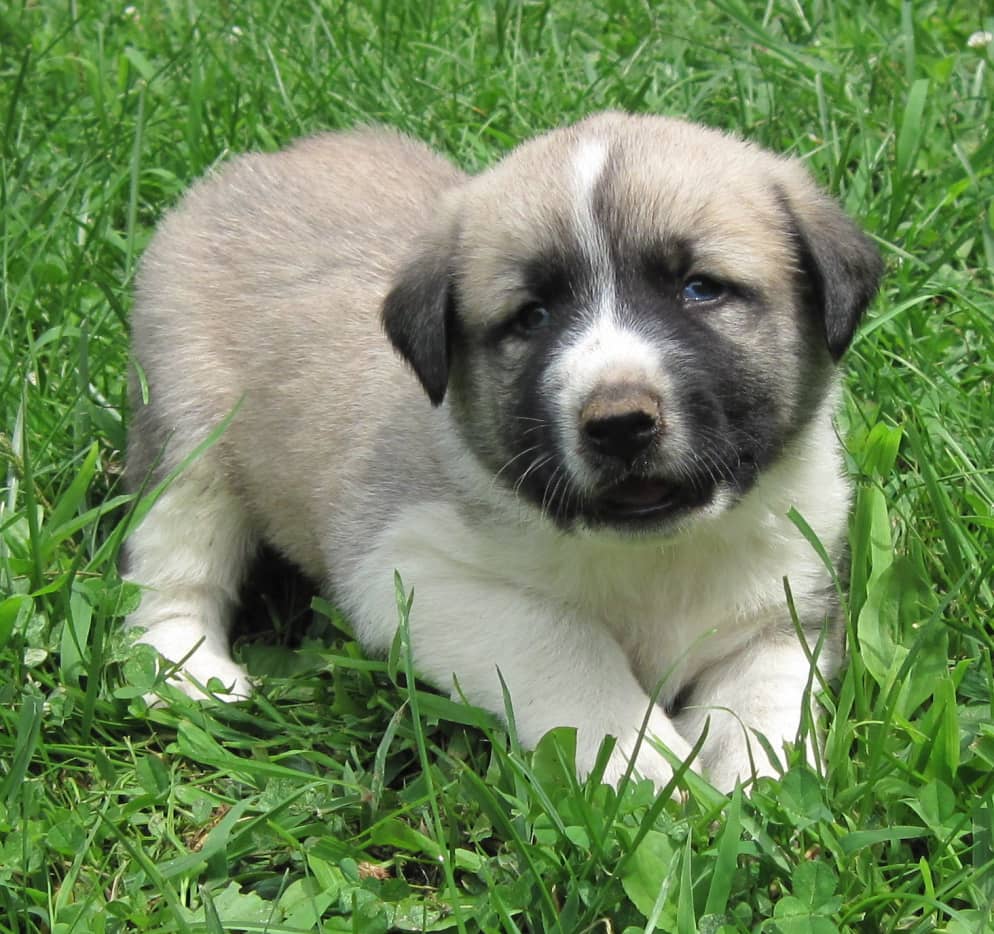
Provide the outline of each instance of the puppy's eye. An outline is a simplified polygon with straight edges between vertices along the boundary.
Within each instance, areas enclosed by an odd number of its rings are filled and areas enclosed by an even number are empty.
[[[683,301],[689,304],[699,304],[713,302],[725,296],[726,288],[722,283],[705,276],[693,276],[684,282],[681,294]]]
[[[537,302],[531,302],[521,308],[514,320],[514,328],[519,334],[528,335],[544,328],[551,323],[551,314],[544,306]]]

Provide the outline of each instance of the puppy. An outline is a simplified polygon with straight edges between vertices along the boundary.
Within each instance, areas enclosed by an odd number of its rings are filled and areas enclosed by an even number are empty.
[[[128,471],[135,486],[176,474],[127,543],[127,576],[145,587],[140,608],[128,619],[165,658],[182,663],[181,685],[192,694],[217,677],[235,698],[251,690],[246,672],[230,658],[227,629],[249,561],[260,542],[274,546],[317,582],[348,615],[368,652],[386,653],[397,630],[394,569],[415,592],[410,622],[415,667],[429,681],[499,715],[505,710],[501,679],[507,684],[520,740],[531,747],[551,727],[576,727],[578,770],[589,772],[605,735],[617,738],[605,778],[617,782],[636,749],[636,771],[662,785],[673,775],[659,743],[682,759],[707,727],[699,764],[719,788],[775,770],[756,734],[778,750],[798,732],[814,651],[823,676],[836,673],[842,654],[835,589],[824,564],[786,514],[795,507],[835,558],[843,555],[850,492],[831,419],[838,398],[836,366],[877,286],[882,264],[873,245],[811,181],[800,165],[719,132],[671,119],[606,112],[526,142],[488,170],[470,177],[420,143],[383,128],[305,138],[282,153],[245,155],[194,187],[162,224],[142,263],[133,323],[134,354],[148,392],[135,391]],[[785,602],[785,577],[802,624],[800,639]]]

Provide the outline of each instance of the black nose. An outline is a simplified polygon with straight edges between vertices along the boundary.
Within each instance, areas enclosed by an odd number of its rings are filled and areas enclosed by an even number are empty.
[[[580,415],[582,433],[588,445],[599,454],[631,462],[648,448],[653,442],[661,428],[660,406],[658,398],[648,392],[621,387],[597,393],[588,400]]]

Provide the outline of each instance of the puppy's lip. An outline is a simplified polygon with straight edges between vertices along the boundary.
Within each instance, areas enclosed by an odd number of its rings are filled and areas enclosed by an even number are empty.
[[[705,505],[710,498],[709,492],[701,487],[658,477],[629,477],[603,490],[596,498],[596,512],[606,520],[630,520],[649,519]]]

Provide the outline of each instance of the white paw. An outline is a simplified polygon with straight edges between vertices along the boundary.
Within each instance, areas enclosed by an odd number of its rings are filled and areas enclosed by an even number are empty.
[[[708,733],[701,750],[702,767],[710,782],[719,791],[730,793],[737,783],[747,784],[760,777],[775,777],[781,776],[785,762],[784,741],[792,741],[797,729],[796,721],[800,716],[790,709],[781,717],[766,717],[765,722],[755,728],[747,727],[740,719],[725,711],[712,709],[707,717]],[[815,761],[810,739],[806,747],[808,762]],[[682,722],[681,727],[690,735],[700,731]],[[768,743],[777,761],[771,761],[765,747]],[[766,745],[756,736],[757,732],[766,738]]]
[[[246,670],[227,656],[215,655],[209,652],[197,651],[170,680],[190,697],[197,699],[212,697],[228,702],[247,699],[252,694],[252,684]],[[209,684],[215,678],[221,685],[221,689],[211,690]]]
[[[774,746],[774,755],[781,757],[779,763],[772,762],[761,744],[753,738],[753,742],[748,746],[743,742],[733,753],[721,755],[710,754],[705,771],[709,781],[718,790],[727,794],[733,791],[737,783],[748,785],[761,777],[780,778],[786,766],[786,754],[782,746],[778,749]],[[808,761],[815,762],[813,756],[809,754]]]
[[[693,747],[676,732],[671,720],[658,708],[653,710],[644,735],[639,743],[640,726],[633,727],[617,738],[617,742],[605,769],[603,781],[617,787],[628,770],[634,752],[635,758],[632,774],[636,779],[650,779],[659,791],[672,780],[674,769],[658,747],[663,746],[671,752],[676,760],[686,760],[690,755]],[[585,775],[594,761],[592,757],[589,762],[578,761],[579,770]]]
[[[243,667],[232,660],[224,633],[186,619],[170,619],[148,626],[139,638],[141,642],[150,645],[170,663],[180,663],[180,667],[170,676],[170,682],[192,698],[201,700],[213,697],[227,702],[245,699],[252,694],[252,684],[247,672]],[[220,683],[220,688],[211,691],[212,678]]]

